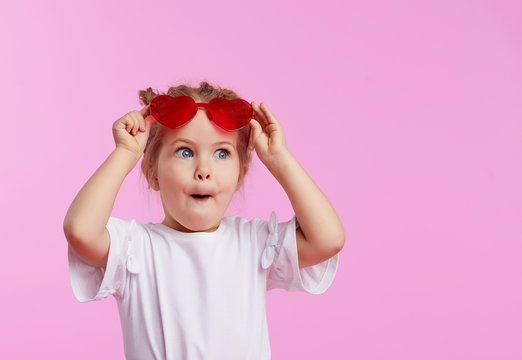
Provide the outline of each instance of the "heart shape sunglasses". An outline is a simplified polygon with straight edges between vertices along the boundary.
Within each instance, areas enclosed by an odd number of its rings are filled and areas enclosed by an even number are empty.
[[[190,121],[195,115],[199,108],[203,107],[206,111],[208,118],[221,128],[228,131],[233,131],[238,130],[247,125],[250,121],[253,115],[253,109],[250,103],[242,99],[236,99],[230,100],[222,98],[215,98],[207,103],[196,103],[192,97],[188,96],[178,96],[174,97],[167,95],[159,95],[154,98],[150,104],[150,113],[158,122],[167,127],[175,129],[184,125]]]

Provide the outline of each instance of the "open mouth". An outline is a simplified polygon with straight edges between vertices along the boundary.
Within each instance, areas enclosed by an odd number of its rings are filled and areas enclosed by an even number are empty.
[[[206,194],[192,194],[191,196],[195,199],[202,200],[206,199],[210,197],[210,195]]]

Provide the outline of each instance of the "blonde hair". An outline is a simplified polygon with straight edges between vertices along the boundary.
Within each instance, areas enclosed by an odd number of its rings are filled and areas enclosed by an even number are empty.
[[[234,91],[227,89],[212,86],[208,82],[202,81],[197,88],[184,84],[169,88],[166,94],[155,93],[150,87],[145,90],[140,90],[139,93],[140,100],[143,105],[149,105],[154,98],[159,95],[180,96],[190,96],[197,102],[203,102],[207,103],[212,99],[217,97],[232,100],[240,97]],[[162,144],[162,140],[167,128],[155,120],[152,126],[149,135],[141,164],[141,170],[151,189],[151,184],[155,184],[157,180],[157,163],[158,157]],[[248,170],[251,161],[252,155],[248,148],[248,140],[250,126],[246,126],[239,130],[238,129],[237,147],[240,165],[240,183]]]

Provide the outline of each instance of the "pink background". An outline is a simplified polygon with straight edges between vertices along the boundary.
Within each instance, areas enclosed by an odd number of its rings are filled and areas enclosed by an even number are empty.
[[[3,1],[0,6],[2,134],[1,220],[2,224],[0,358],[123,359],[123,343],[116,303],[113,298],[82,304],[74,298],[69,282],[66,241],[62,231],[63,216],[77,192],[114,147],[110,126],[118,118],[141,107],[136,92],[149,86],[160,91],[184,81],[197,85],[200,79],[231,88],[250,101],[265,102],[284,126],[290,149],[338,210],[348,234],[336,278],[327,292],[319,296],[275,290],[268,293],[268,317],[273,359],[521,359],[522,353],[522,3],[518,1],[262,1],[51,1]],[[284,192],[256,158],[245,186],[233,203],[230,213],[266,218],[275,209],[281,221],[289,219],[293,212]],[[124,182],[112,215],[142,221],[161,221],[158,201],[145,188],[136,168]]]

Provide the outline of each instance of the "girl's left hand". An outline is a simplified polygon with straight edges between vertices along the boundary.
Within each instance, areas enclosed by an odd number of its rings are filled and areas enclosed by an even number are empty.
[[[260,106],[254,102],[252,102],[254,113],[253,117],[249,124],[251,125],[252,131],[250,142],[253,143],[257,154],[261,161],[270,169],[270,165],[275,162],[277,158],[287,152],[286,141],[283,128],[272,113],[263,102]]]

